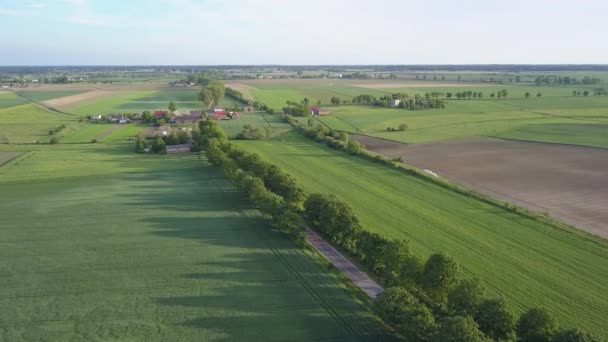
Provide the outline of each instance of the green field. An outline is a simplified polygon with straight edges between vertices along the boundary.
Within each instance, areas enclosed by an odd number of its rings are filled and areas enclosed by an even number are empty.
[[[561,123],[553,124],[536,124],[519,126],[509,131],[503,132],[497,135],[498,137],[511,139],[543,142],[569,144],[595,147],[608,148],[608,122],[601,124],[585,124],[575,123],[565,124]]]
[[[368,94],[377,97],[393,93],[422,94],[429,92],[452,93],[469,90],[484,93],[484,99],[448,99],[445,109],[414,111],[366,106],[331,106],[332,115],[317,119],[333,130],[370,135],[407,143],[419,143],[482,136],[524,137],[529,140],[545,141],[604,147],[605,134],[602,129],[585,131],[593,137],[583,138],[572,138],[576,134],[564,129],[556,130],[554,125],[570,125],[608,123],[608,96],[572,96],[572,90],[593,89],[588,85],[560,86],[534,86],[524,83],[520,85],[484,84],[463,84],[444,86],[442,82],[426,82],[387,80],[342,80],[325,79],[321,80],[289,80],[243,81],[250,87],[248,91],[257,100],[276,108],[284,108],[286,100],[299,102],[306,96],[314,103],[320,99],[325,105],[333,95],[348,100],[357,95]],[[499,100],[490,98],[490,94],[502,89],[509,90],[508,98]],[[404,122],[410,128],[405,132],[386,132],[387,127],[396,128]],[[525,98],[526,91],[532,94],[531,98]],[[535,97],[537,93],[543,94],[540,98]]]
[[[110,97],[106,97],[78,102],[59,108],[69,113],[84,115],[89,115],[93,113],[126,113],[141,112],[145,110],[166,110],[170,101],[175,101],[178,111],[201,110],[202,105],[198,100],[198,95],[199,89],[174,89],[169,88],[158,90],[123,90],[117,91]],[[226,106],[237,104],[237,102],[229,97],[225,97],[221,105]]]
[[[50,112],[42,109],[32,104],[26,104],[8,108],[0,109],[0,137],[7,137],[10,143],[34,143],[35,141],[44,142],[48,142],[50,138],[48,131],[56,128],[62,124],[69,124],[77,120],[75,116]]]
[[[310,252],[298,248],[284,236],[272,230],[244,197],[214,169],[194,155],[157,156],[133,154],[130,144],[100,144],[18,145],[0,145],[1,156],[9,151],[30,151],[0,167],[0,190],[11,201],[0,201],[0,255],[0,272],[2,276],[0,322],[0,340],[12,341],[57,340],[221,341],[230,340],[301,341],[324,340],[377,340],[384,332],[368,310],[369,302],[343,278]]]
[[[19,96],[12,92],[8,91],[0,91],[0,109],[2,109],[20,105],[25,104],[28,102],[24,99],[20,98]]]
[[[19,93],[23,96],[35,102],[40,102],[62,97],[80,94],[86,91],[80,90],[29,90],[27,91],[20,91]]]
[[[564,325],[581,327],[608,337],[608,298],[604,294],[608,292],[608,242],[574,230],[565,230],[507,211],[396,170],[333,150],[291,132],[273,141],[238,142],[241,147],[260,153],[266,160],[278,165],[297,178],[301,186],[308,192],[332,193],[349,203],[358,215],[365,228],[392,237],[410,240],[414,251],[425,256],[438,251],[444,251],[454,256],[469,276],[479,277],[488,284],[492,293],[506,296],[519,311],[534,305],[544,305],[553,311]]]
[[[288,124],[284,123],[277,115],[271,115],[260,112],[246,112],[241,114],[239,119],[231,120],[221,120],[220,123],[230,138],[234,138],[237,134],[241,132],[244,125],[248,124],[258,128],[263,128],[267,127],[271,129],[273,134],[278,134],[283,133],[291,128]]]

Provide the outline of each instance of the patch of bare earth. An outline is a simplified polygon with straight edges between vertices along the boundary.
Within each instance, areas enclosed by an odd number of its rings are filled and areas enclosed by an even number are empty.
[[[99,99],[112,96],[116,94],[116,91],[96,90],[91,91],[79,94],[62,97],[41,102],[44,105],[53,108],[59,108],[74,104],[80,102]]]
[[[482,138],[423,144],[411,145],[370,137],[352,136],[370,150],[392,158],[401,157],[409,164],[421,169],[428,169],[445,178],[496,198],[514,203],[542,213],[546,213],[569,224],[601,237],[608,238],[608,150],[604,149],[555,144],[513,141],[487,138]]]

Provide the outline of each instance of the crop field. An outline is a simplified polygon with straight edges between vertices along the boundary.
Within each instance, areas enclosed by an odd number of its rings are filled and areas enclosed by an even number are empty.
[[[49,138],[48,131],[54,129],[62,124],[68,124],[76,120],[75,116],[68,115],[50,112],[42,109],[32,104],[25,104],[8,108],[0,109],[0,137],[6,137],[10,143],[32,143],[36,141],[44,142],[48,142]]]
[[[290,125],[285,123],[276,115],[271,115],[260,112],[246,112],[241,114],[240,118],[235,120],[221,120],[220,123],[230,138],[234,138],[237,134],[241,132],[244,125],[250,125],[254,127],[262,129],[266,127],[271,128],[273,135],[283,133],[291,129]]]
[[[41,102],[63,97],[75,95],[85,92],[84,90],[50,90],[30,90],[20,91],[19,93],[23,96],[35,102]]]
[[[98,113],[127,113],[140,112],[146,110],[166,110],[170,101],[175,101],[178,110],[188,111],[193,110],[201,110],[202,105],[198,100],[198,90],[190,89],[185,89],[179,90],[170,88],[154,90],[137,90],[134,86],[134,90],[124,90],[112,91],[111,96],[102,96],[99,98],[92,98],[59,106],[57,108],[70,113],[82,115],[88,115]],[[221,105],[226,106],[237,104],[237,102],[226,96]]]
[[[99,144],[20,145],[0,145],[1,156],[16,152],[32,151],[0,167],[0,189],[11,201],[0,201],[0,271],[2,275],[0,339],[10,341],[55,340],[136,340],[159,341],[195,340],[214,341],[236,340],[295,341],[330,340],[375,340],[383,338],[384,330],[370,314],[369,303],[358,290],[309,251],[299,249],[285,237],[269,228],[245,198],[213,168],[193,155],[138,155],[131,152],[131,144]]]
[[[562,123],[552,124],[537,124],[518,126],[509,131],[503,132],[497,135],[498,137],[521,140],[568,144],[604,148],[608,148],[608,122],[600,124],[584,124],[576,123],[566,124]]]
[[[455,257],[468,276],[478,277],[488,284],[491,292],[507,297],[519,311],[534,305],[543,305],[553,311],[564,326],[579,326],[606,337],[608,333],[605,323],[608,319],[608,298],[604,295],[608,290],[608,241],[571,229],[562,229],[537,220],[528,218],[460,194],[420,178],[374,163],[333,150],[291,132],[273,141],[259,141],[237,142],[240,146],[260,154],[267,160],[278,165],[294,176],[307,192],[332,193],[349,203],[358,215],[366,229],[392,237],[410,240],[413,251],[424,255],[443,250]]]
[[[27,101],[21,98],[14,93],[13,92],[5,91],[0,91],[0,109],[2,109],[20,105],[28,103],[27,102]]]

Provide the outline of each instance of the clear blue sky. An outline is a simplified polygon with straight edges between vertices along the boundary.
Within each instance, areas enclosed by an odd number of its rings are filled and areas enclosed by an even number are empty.
[[[479,0],[415,0],[140,0],[0,0],[0,65],[22,65],[229,64],[372,64],[565,63],[608,63],[608,0],[511,0],[507,1]]]

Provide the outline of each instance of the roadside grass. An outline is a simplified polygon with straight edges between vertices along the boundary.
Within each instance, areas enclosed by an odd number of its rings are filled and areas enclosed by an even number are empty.
[[[271,141],[236,142],[240,146],[262,155],[264,159],[281,167],[294,176],[308,193],[317,192],[334,194],[351,205],[366,229],[391,237],[410,240],[413,251],[425,256],[442,250],[456,258],[467,276],[481,278],[493,294],[505,296],[519,312],[534,305],[546,306],[555,313],[564,326],[578,326],[605,337],[608,333],[605,323],[608,319],[608,297],[602,295],[608,291],[608,245],[606,241],[572,229],[565,230],[510,212],[394,169],[336,151],[302,137],[295,133],[289,133]]]
[[[187,340],[223,341],[230,340],[300,341],[323,340],[386,340],[384,328],[370,315],[370,301],[340,275],[328,270],[319,257],[297,247],[283,235],[272,230],[243,196],[216,170],[193,154],[158,156],[131,153],[129,144],[99,144],[37,145],[25,158],[19,157],[0,168],[0,189],[11,201],[0,201],[0,229],[2,288],[2,338],[10,341],[55,340],[146,340],[166,341]],[[33,148],[23,145],[0,145],[0,153]]]

